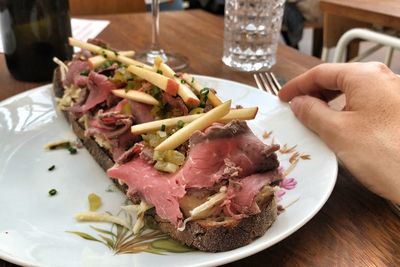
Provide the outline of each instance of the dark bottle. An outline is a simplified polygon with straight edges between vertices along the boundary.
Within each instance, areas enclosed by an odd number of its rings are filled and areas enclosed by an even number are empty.
[[[70,59],[72,55],[72,49],[68,44],[68,39],[71,35],[71,26],[69,14],[69,7],[68,0],[0,0],[1,33],[3,41],[4,51],[8,69],[15,79],[26,81],[36,82],[51,81],[53,71],[56,65],[53,61],[53,56],[62,60]]]

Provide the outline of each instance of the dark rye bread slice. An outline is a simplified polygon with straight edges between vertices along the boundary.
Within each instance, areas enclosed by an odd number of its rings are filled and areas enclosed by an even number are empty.
[[[251,243],[254,239],[263,235],[276,219],[278,213],[276,201],[274,195],[271,191],[258,198],[257,203],[261,211],[260,213],[239,220],[235,220],[231,218],[226,218],[222,221],[207,219],[193,221],[189,221],[183,231],[177,230],[172,224],[156,215],[154,208],[146,212],[146,219],[151,221],[159,226],[160,230],[168,234],[176,240],[189,246],[203,251],[216,252],[231,250]],[[77,136],[96,161],[105,171],[114,165],[112,158],[106,150],[101,147],[90,137],[84,136],[84,129],[72,114],[67,112],[63,112],[68,121],[71,125],[73,130]],[[60,72],[58,68],[54,71],[53,84],[54,92],[56,97],[62,97],[63,93],[63,88],[60,76]],[[119,184],[115,179],[112,179],[122,192],[127,193],[127,186]],[[132,199],[136,204],[139,199]]]
[[[216,252],[226,251],[241,247],[250,243],[255,239],[263,235],[273,223],[276,219],[277,215],[277,205],[273,194],[268,194],[263,200],[258,203],[261,212],[255,215],[250,216],[241,220],[227,219],[221,222],[207,219],[188,222],[184,231],[177,230],[173,225],[157,216],[153,210],[147,214],[159,227],[163,232],[167,233],[173,238],[189,246],[203,251]]]

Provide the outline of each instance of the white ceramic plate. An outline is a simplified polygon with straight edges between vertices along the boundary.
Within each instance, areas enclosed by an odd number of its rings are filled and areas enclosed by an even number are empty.
[[[77,212],[88,210],[87,197],[92,192],[100,195],[104,204],[101,210],[116,212],[125,199],[121,192],[105,192],[111,182],[85,149],[81,149],[77,155],[71,155],[65,150],[46,152],[43,147],[51,141],[63,139],[75,140],[74,136],[63,116],[56,111],[51,86],[44,86],[15,96],[0,103],[0,258],[20,265],[57,266],[214,266],[241,259],[265,249],[285,238],[301,227],[319,211],[330,195],[335,183],[337,174],[337,162],[333,153],[321,142],[319,138],[300,124],[292,114],[288,106],[280,102],[277,98],[249,86],[221,79],[199,76],[198,78],[205,86],[216,88],[220,97],[224,99],[233,99],[234,103],[245,107],[258,106],[259,112],[256,119],[249,124],[257,136],[261,139],[265,130],[272,130],[276,141],[281,144],[297,145],[297,151],[310,155],[312,160],[301,160],[290,176],[296,178],[298,183],[296,188],[288,192],[282,199],[283,206],[295,201],[276,221],[266,234],[249,245],[231,251],[220,253],[206,253],[198,251],[180,254],[157,255],[146,253],[122,255],[115,255],[103,245],[95,242],[87,241],[66,232],[68,230],[91,232],[87,224],[76,222],[72,216]],[[48,191],[53,188],[58,189],[58,194],[54,197],[48,197]],[[280,155],[281,162],[284,166],[288,166],[288,156]],[[56,166],[54,171],[47,171],[52,164]],[[272,139],[268,139],[264,142],[270,143]]]

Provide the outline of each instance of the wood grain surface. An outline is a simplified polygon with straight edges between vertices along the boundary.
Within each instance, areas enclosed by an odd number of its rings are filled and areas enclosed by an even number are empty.
[[[353,266],[400,266],[400,220],[392,211],[384,200],[370,192],[356,182],[347,171],[340,167],[337,183],[330,198],[319,213],[308,223],[289,237],[275,245],[250,257],[231,263],[225,266]],[[223,18],[200,11],[163,12],[161,16],[161,36],[162,46],[169,51],[178,51],[190,59],[189,71],[194,73],[224,78],[252,85],[256,85],[251,74],[236,72],[224,66],[221,61],[223,36]],[[150,15],[140,14],[98,16],[95,18],[109,19],[111,23],[100,36],[114,47],[121,50],[132,49],[139,51],[149,48],[151,19]],[[277,63],[273,69],[276,74],[283,79],[288,80],[316,65],[321,63],[318,59],[303,55],[292,49],[282,45],[279,46]],[[0,78],[2,82],[0,93],[0,100],[34,87],[39,84],[24,83],[13,80],[8,73],[5,66],[3,57],[0,57]],[[13,265],[0,260],[0,267],[9,267]]]
[[[336,46],[337,43],[342,34],[348,30],[355,27],[363,27],[380,26],[400,30],[400,0],[350,0],[320,0],[320,6],[324,16],[324,34],[323,39],[324,47],[330,48]]]

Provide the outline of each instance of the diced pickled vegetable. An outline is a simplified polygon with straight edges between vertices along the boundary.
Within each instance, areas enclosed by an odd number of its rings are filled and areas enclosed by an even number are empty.
[[[101,198],[97,195],[93,193],[92,193],[88,195],[89,207],[90,211],[96,211],[102,204]]]
[[[183,164],[185,160],[185,156],[181,153],[175,150],[169,150],[164,152],[164,160],[168,162],[173,163],[179,166],[183,165]]]
[[[157,162],[154,166],[157,170],[170,173],[175,173],[178,169],[179,167],[175,164],[169,162],[157,161]]]
[[[145,142],[147,142],[148,145],[152,147],[155,147],[162,142],[168,137],[166,133],[165,136],[162,134],[160,134],[164,136],[162,138],[158,133],[158,132],[162,133],[162,131],[158,131],[157,133],[153,133],[143,134],[142,137]]]
[[[158,161],[166,162],[175,164],[175,165],[179,166],[183,165],[183,164],[185,160],[185,156],[181,152],[174,150],[167,150],[169,151],[164,151],[162,152],[158,151],[154,151],[153,158],[153,160]]]
[[[163,161],[164,159],[164,152],[156,151],[154,151],[153,156],[153,160],[158,161]]]

